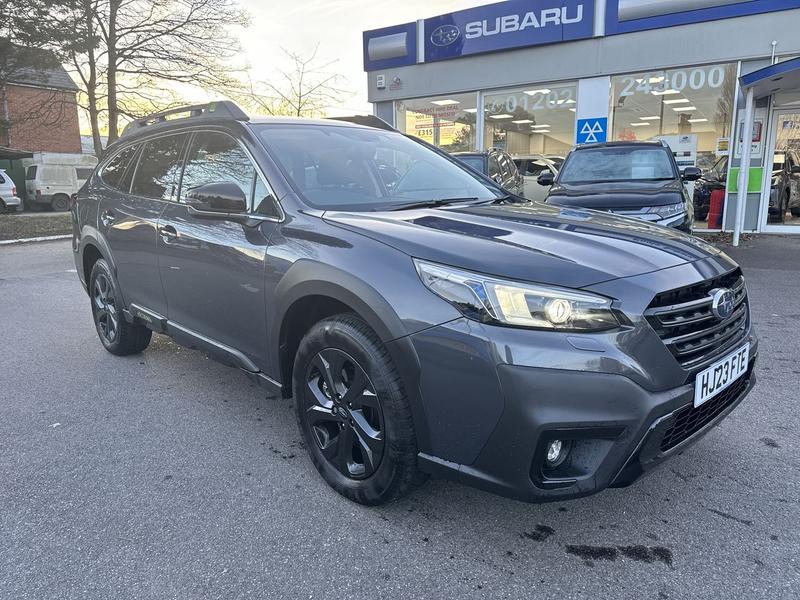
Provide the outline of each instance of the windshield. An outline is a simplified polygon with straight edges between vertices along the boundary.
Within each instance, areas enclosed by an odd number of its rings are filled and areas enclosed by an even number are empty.
[[[607,181],[631,181],[672,179],[676,177],[669,155],[665,149],[658,147],[599,147],[595,149],[583,149],[572,152],[565,161],[558,183],[600,182]]]
[[[482,156],[473,156],[465,155],[463,156],[455,156],[456,159],[462,162],[478,172],[484,173],[484,168],[485,162]]]
[[[490,201],[502,196],[483,183],[465,168],[401,134],[390,131],[331,125],[291,124],[263,124],[254,126],[262,141],[286,173],[298,193],[313,207],[325,210],[383,210],[411,202],[447,200],[457,198]]]

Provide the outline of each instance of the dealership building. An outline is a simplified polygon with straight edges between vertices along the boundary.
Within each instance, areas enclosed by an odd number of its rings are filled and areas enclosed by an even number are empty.
[[[707,171],[706,180],[723,203],[721,220],[695,221],[695,228],[733,230],[738,210],[743,231],[800,232],[800,138],[800,0],[511,0],[406,23],[363,32],[364,62],[374,113],[400,130],[422,138],[449,152],[501,147],[514,156],[532,155],[563,156],[576,144],[621,140],[663,139],[669,144],[680,166],[697,166]],[[740,143],[746,122],[753,124],[749,149]],[[740,174],[742,162],[750,167]]]

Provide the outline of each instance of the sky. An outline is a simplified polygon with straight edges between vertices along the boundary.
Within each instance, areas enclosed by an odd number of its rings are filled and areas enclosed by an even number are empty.
[[[273,57],[286,67],[281,48],[304,54],[310,54],[319,43],[318,54],[325,59],[337,61],[329,68],[346,79],[344,87],[354,93],[341,106],[328,108],[331,115],[371,113],[371,106],[367,101],[367,80],[363,69],[362,46],[362,31],[389,26],[489,3],[489,0],[371,0],[241,0],[241,5],[251,14],[252,24],[243,34],[240,40],[255,80],[268,79],[276,67]]]

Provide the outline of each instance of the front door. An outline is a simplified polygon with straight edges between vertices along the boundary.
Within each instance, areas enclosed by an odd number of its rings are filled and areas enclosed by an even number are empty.
[[[764,193],[765,199],[762,203],[761,214],[762,229],[769,232],[800,233],[800,111],[788,109],[774,111],[772,124],[766,176],[767,180],[764,185]]]
[[[251,212],[257,212],[262,199],[272,196],[241,144],[229,134],[219,131],[199,131],[192,134],[181,183],[179,201],[168,205],[159,219],[159,260],[161,276],[167,299],[169,323],[241,352],[258,367],[264,367],[266,360],[265,256],[269,236],[276,222],[264,222],[256,226],[244,225],[220,218],[198,217],[185,202],[187,193],[200,186],[228,182],[236,183],[246,195]]]

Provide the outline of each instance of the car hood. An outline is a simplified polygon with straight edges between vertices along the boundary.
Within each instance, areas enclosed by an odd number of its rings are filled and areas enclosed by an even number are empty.
[[[683,201],[683,184],[678,180],[665,180],[663,181],[649,181],[566,184],[558,183],[551,188],[547,198],[548,203],[564,206],[572,206],[606,210],[619,208],[630,209],[648,206],[662,206]]]
[[[506,278],[571,287],[582,287],[617,278],[637,275],[724,254],[696,238],[671,229],[651,225],[643,221],[593,211],[551,206],[541,203],[487,205],[420,209],[390,212],[325,212],[324,219],[385,243],[411,256]]]

